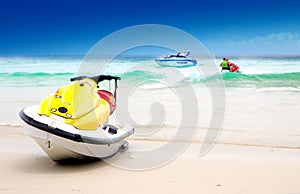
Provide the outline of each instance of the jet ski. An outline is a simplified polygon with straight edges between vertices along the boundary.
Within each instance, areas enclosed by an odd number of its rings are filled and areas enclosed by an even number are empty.
[[[229,62],[229,64],[230,70],[225,69],[227,70],[223,69],[222,72],[229,72],[236,73],[240,73],[240,67],[234,63],[233,62]]]
[[[197,65],[197,60],[189,58],[188,55],[191,53],[189,52],[178,52],[177,55],[173,55],[162,57],[156,58],[155,61],[158,65],[166,67],[184,67],[193,66]]]
[[[232,62],[229,63],[230,68],[230,72],[239,73],[240,72],[239,68],[240,70],[239,66]]]
[[[53,161],[60,161],[73,158],[80,159],[103,158],[111,156],[128,146],[128,142],[125,139],[134,133],[134,129],[129,127],[118,128],[108,124],[109,115],[112,115],[116,108],[116,100],[117,82],[122,78],[108,75],[98,75],[100,76],[90,77],[83,76],[71,78],[71,84],[60,88],[52,94],[47,97],[38,105],[30,106],[23,109],[19,112],[20,118],[29,125],[25,129],[25,133],[33,138],[38,144],[49,156]],[[107,80],[109,84],[114,79],[114,95],[110,91],[98,89],[98,83]]]

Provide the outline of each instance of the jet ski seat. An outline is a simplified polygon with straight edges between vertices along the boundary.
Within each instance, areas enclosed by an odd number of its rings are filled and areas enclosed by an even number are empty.
[[[110,107],[110,114],[112,114],[116,108],[115,98],[114,98],[112,93],[106,90],[98,90],[98,95],[103,99],[109,103]]]

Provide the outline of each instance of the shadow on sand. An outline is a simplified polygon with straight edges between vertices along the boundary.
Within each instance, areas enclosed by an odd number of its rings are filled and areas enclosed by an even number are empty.
[[[45,173],[52,174],[57,174],[76,173],[80,172],[89,171],[107,166],[109,165],[100,159],[89,159],[85,160],[75,159],[70,159],[57,162],[52,161],[49,157],[45,156],[36,156],[30,155],[32,156],[27,156],[16,162],[16,165],[18,169],[22,172],[26,173],[30,173],[45,174]]]

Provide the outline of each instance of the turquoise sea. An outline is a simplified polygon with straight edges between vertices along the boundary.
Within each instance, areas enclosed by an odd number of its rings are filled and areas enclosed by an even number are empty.
[[[190,90],[184,90],[188,84],[194,86],[195,97],[187,95],[183,99],[188,103],[198,105],[199,118],[196,130],[199,131],[194,141],[201,142],[206,134],[206,129],[211,127],[213,109],[212,105],[225,97],[225,109],[221,135],[217,142],[236,145],[247,145],[273,147],[296,148],[300,147],[299,139],[300,135],[298,118],[300,105],[299,99],[300,83],[300,57],[281,57],[277,56],[267,57],[230,57],[230,60],[240,66],[241,73],[221,73],[219,65],[221,57],[215,59],[212,64],[199,62],[199,67],[176,68],[176,73],[183,73],[181,77],[177,74],[170,74],[175,78],[179,77],[171,88],[163,82],[165,74],[170,72],[173,68],[162,67],[156,64],[153,57],[146,56],[142,57],[128,56],[122,56],[113,59],[106,66],[103,73],[123,77],[119,84],[118,97],[118,110],[128,110],[130,117],[129,123],[136,127],[137,135],[144,132],[155,131],[154,135],[137,137],[136,138],[147,138],[151,140],[167,141],[170,136],[174,133],[182,120],[183,102],[180,95]],[[25,57],[0,57],[0,89],[1,93],[0,100],[0,105],[6,112],[0,115],[0,123],[1,133],[10,135],[14,133],[22,134],[22,128],[26,125],[19,118],[18,113],[22,108],[38,104],[41,100],[59,87],[70,83],[70,78],[80,74],[79,70],[86,68],[83,56],[27,56]],[[215,92],[213,97],[209,87],[221,79],[225,84],[225,96]],[[200,71],[212,66],[217,70],[207,76]],[[155,115],[161,115],[157,120],[161,125],[151,123]],[[130,95],[127,101],[122,101],[122,94]],[[96,63],[94,75],[100,74]],[[126,83],[132,83],[132,88],[127,87]],[[113,117],[110,121],[118,123]],[[160,112],[154,114],[152,109]],[[156,134],[157,128],[162,129]],[[105,83],[103,83],[100,87],[105,87]]]
[[[83,60],[83,56],[26,56],[24,57],[0,57],[0,87],[43,87],[47,86],[54,87],[67,84],[70,77],[76,76]],[[300,57],[290,56],[285,57],[281,56],[265,57],[231,57],[230,60],[240,66],[241,73],[237,74],[231,73],[223,73],[221,74],[225,87],[232,88],[238,87],[239,88],[249,87],[254,88],[277,87],[294,88],[300,88]],[[108,73],[120,76],[124,79],[132,82],[153,79],[159,80],[163,75],[158,73],[163,67],[158,66],[154,61],[154,57],[142,57],[129,56],[125,57],[119,57],[113,60],[108,64],[106,73]],[[177,68],[184,73],[185,79],[179,84],[183,84],[187,82],[191,83],[196,86],[201,86],[220,78],[219,74],[204,76],[195,72],[195,67]],[[216,64],[207,64],[203,65],[199,63],[201,68],[205,68],[209,65],[218,66],[222,58],[216,58]],[[140,63],[143,68],[130,70],[130,68]],[[151,67],[159,71],[148,71],[146,67]]]

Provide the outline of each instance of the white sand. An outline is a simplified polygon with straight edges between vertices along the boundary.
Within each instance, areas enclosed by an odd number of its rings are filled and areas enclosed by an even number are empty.
[[[1,107],[7,110],[6,114],[0,114],[0,122],[4,125],[0,126],[0,193],[153,193],[244,193],[273,193],[292,194],[300,193],[300,137],[299,118],[300,104],[298,91],[247,89],[234,89],[226,91],[226,115],[222,131],[217,141],[217,145],[206,155],[200,158],[199,151],[210,122],[211,106],[210,93],[205,89],[198,89],[197,93],[200,110],[200,120],[197,125],[195,137],[192,139],[193,143],[177,158],[168,164],[149,170],[132,171],[114,167],[102,161],[83,164],[58,164],[51,161],[32,139],[22,134],[22,128],[8,126],[3,123],[14,123],[24,125],[18,118],[17,113],[22,107],[37,103],[43,94],[49,94],[44,88],[42,92],[33,92],[15,91],[7,89],[6,94],[11,97],[1,99]],[[160,147],[162,143],[167,143],[174,134],[173,120],[177,118],[177,108],[172,106],[172,101],[164,101],[165,106],[170,108],[171,112],[167,112],[168,118],[159,130],[147,136],[137,135],[130,137],[130,149],[113,157],[117,160],[129,162],[136,162],[134,154],[135,150],[151,149]],[[147,128],[147,117],[142,115],[150,110],[138,112],[144,100],[148,101],[146,93],[143,95],[137,95],[137,104],[130,110],[133,115],[138,114],[136,119],[139,123],[140,128]],[[150,155],[143,160],[156,160],[159,155]],[[16,93],[21,94],[23,98],[15,97]],[[165,98],[163,93],[160,98]],[[154,126],[148,126],[150,130]]]
[[[164,166],[150,170],[142,171],[130,171],[114,167],[102,161],[98,161],[85,164],[57,164],[51,161],[35,143],[30,138],[17,134],[15,135],[5,135],[0,138],[1,146],[0,152],[2,156],[0,160],[1,177],[0,189],[0,193],[107,193],[229,193],[265,193],[299,193],[300,189],[300,150],[294,149],[263,148],[243,146],[233,146],[217,145],[209,154],[204,157],[198,157],[200,144],[193,144],[178,158],[172,162]],[[137,146],[149,143],[141,141],[131,141],[131,146]]]

